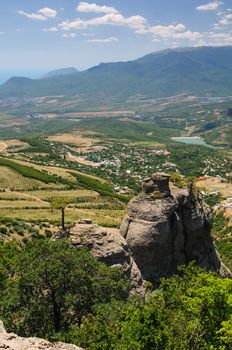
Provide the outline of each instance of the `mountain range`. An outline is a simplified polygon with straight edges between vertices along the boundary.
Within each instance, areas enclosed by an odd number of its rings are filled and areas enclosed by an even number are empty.
[[[31,79],[23,77],[13,77],[0,86],[0,98],[7,97],[33,97],[62,95],[68,99],[76,96],[82,99],[101,101],[105,99],[112,99],[118,102],[137,97],[142,98],[156,98],[172,96],[184,93],[197,96],[224,96],[232,94],[232,46],[225,46],[223,47],[203,47],[170,49],[152,53],[136,60],[126,62],[102,63],[87,70],[79,72],[72,68],[68,74],[51,73],[41,79]]]

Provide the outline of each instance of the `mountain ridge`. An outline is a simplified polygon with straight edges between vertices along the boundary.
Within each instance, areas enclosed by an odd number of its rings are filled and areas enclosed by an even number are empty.
[[[135,60],[124,62],[120,62],[102,63],[98,65],[81,72],[77,72],[66,75],[58,75],[39,80],[20,77],[14,77],[10,79],[0,87],[0,98],[7,97],[36,97],[43,96],[62,95],[68,98],[72,96],[79,96],[83,99],[92,100],[102,100],[111,98],[116,101],[122,101],[138,96],[142,96],[146,98],[154,98],[167,97],[185,93],[198,96],[225,96],[231,94],[232,82],[230,78],[232,75],[232,46],[224,46],[222,47],[202,47],[169,49],[149,54]]]
[[[62,68],[54,70],[51,71],[45,74],[40,78],[42,79],[46,79],[57,76],[62,76],[66,75],[73,74],[77,73],[78,71],[76,68],[72,67],[65,67],[67,68]]]

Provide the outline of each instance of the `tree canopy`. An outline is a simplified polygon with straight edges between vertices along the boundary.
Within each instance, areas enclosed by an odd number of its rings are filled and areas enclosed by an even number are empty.
[[[103,264],[97,261],[86,249],[82,248],[76,249],[69,246],[68,242],[60,240],[52,242],[44,241],[37,241],[27,244],[26,248],[22,250],[14,265],[14,274],[13,278],[9,278],[7,286],[1,293],[0,310],[4,317],[5,324],[13,331],[25,336],[36,336],[48,338],[52,336],[56,333],[68,330],[69,326],[73,324],[80,324],[82,318],[92,312],[95,305],[108,302],[112,300],[121,300],[127,297],[129,286],[129,282],[125,279],[121,270],[114,268],[108,268]]]

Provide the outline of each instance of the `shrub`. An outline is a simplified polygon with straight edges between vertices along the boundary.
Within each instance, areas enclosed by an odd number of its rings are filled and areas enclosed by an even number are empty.
[[[0,229],[0,233],[3,234],[7,234],[8,232],[7,227],[3,226],[1,226]]]

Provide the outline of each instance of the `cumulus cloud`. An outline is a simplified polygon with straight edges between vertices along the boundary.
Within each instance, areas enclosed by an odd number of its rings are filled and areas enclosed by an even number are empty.
[[[127,26],[131,28],[139,30],[140,29],[142,30],[147,24],[147,22],[145,18],[139,15],[128,17],[127,18],[122,15],[118,13],[111,13],[98,17],[93,17],[95,18],[85,20],[77,18],[76,20],[70,21],[64,21],[59,25],[62,29],[67,31],[77,29],[75,30],[81,29],[85,29],[89,27],[90,26],[109,25],[122,26]]]
[[[114,43],[119,41],[120,40],[116,37],[112,36],[111,37],[103,39],[97,39],[99,38],[93,39],[86,40],[89,42],[102,43]]]
[[[76,36],[75,31],[84,31],[89,28],[93,29],[93,27],[110,25],[131,28],[137,35],[151,35],[154,42],[161,42],[165,45],[172,46],[182,45],[183,42],[190,43],[194,46],[205,45],[214,42],[218,44],[223,41],[226,45],[230,40],[230,34],[222,37],[212,37],[212,35],[207,32],[192,31],[182,23],[176,23],[152,25],[148,23],[147,19],[140,15],[135,15],[128,17],[126,17],[114,8],[105,5],[99,6],[94,3],[80,2],[77,8],[78,11],[85,12],[103,13],[103,15],[96,16],[96,15],[90,18],[78,18],[71,20],[66,20],[59,24],[60,29],[64,31],[63,37],[69,38],[73,38]],[[91,37],[93,33],[85,32],[81,34],[86,37],[86,42],[107,43],[118,42],[118,38],[113,36],[104,38]],[[223,3],[219,1],[214,1],[197,7],[198,11],[206,11],[215,10]],[[226,21],[230,21],[232,16],[230,12],[225,10],[221,12],[220,16],[221,26],[226,25]]]
[[[100,6],[94,3],[82,2],[81,1],[77,7],[77,11],[82,12],[87,12],[104,13],[116,13],[118,12],[114,7],[104,6],[106,5]]]
[[[59,30],[55,27],[50,27],[52,28],[44,28],[43,31],[46,32],[56,32]]]
[[[196,6],[196,10],[204,12],[207,11],[211,11],[216,10],[220,7],[219,6],[223,4],[223,2],[219,1],[213,1],[215,2],[210,2],[206,4],[201,5],[197,7]]]
[[[46,17],[51,18],[55,18],[57,15],[57,11],[53,9],[46,7],[41,9],[37,12],[40,14],[41,14]]]
[[[46,20],[50,18],[55,18],[57,15],[57,11],[53,9],[46,7],[39,10],[35,13],[29,13],[21,10],[17,12],[19,13],[18,14],[22,15],[30,19],[34,20],[38,20],[42,21]]]
[[[72,33],[66,33],[62,34],[62,37],[65,38],[71,38],[72,39],[76,37],[76,33],[70,32]]]
[[[202,37],[202,33],[198,32],[193,32],[189,30],[187,30],[185,25],[181,23],[176,24],[151,26],[145,29],[140,30],[136,31],[137,33],[142,34],[151,33],[153,36],[153,41],[168,40],[192,40],[190,41],[198,40]]]

